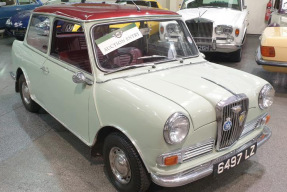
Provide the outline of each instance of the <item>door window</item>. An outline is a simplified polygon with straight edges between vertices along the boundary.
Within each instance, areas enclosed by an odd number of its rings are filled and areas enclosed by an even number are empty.
[[[58,59],[89,73],[91,73],[91,67],[89,58],[87,48],[86,40],[84,32],[80,23],[74,23],[61,20],[56,20],[54,23],[54,28],[52,41],[51,52],[51,56],[52,56]]]
[[[0,2],[6,3],[5,7],[6,6],[9,6],[17,4],[16,3],[16,1],[14,0],[0,0]]]
[[[27,36],[27,42],[28,44],[44,53],[47,53],[48,47],[49,38],[50,28],[50,22],[49,17],[41,15],[33,15],[31,19],[29,30]]]
[[[34,4],[36,4],[36,0],[20,0],[18,1],[20,5]]]

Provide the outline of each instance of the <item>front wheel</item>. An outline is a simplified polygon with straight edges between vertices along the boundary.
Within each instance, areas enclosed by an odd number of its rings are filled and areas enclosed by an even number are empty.
[[[26,80],[23,74],[22,74],[19,79],[19,88],[21,97],[23,104],[28,111],[36,113],[37,112],[38,112],[41,107],[34,101],[32,99],[30,95],[30,91],[27,84]]]
[[[150,183],[150,179],[148,174],[136,150],[130,141],[123,135],[119,133],[112,133],[105,139],[103,151],[104,159],[105,166],[107,171],[107,174],[111,182],[115,187],[115,188],[121,192],[136,192],[134,191],[141,192],[146,191],[149,187]]]

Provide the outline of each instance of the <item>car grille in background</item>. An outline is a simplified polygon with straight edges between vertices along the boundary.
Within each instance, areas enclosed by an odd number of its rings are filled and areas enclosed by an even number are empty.
[[[245,112],[245,117],[247,117],[249,102],[248,98],[245,94],[241,94],[230,97],[229,99],[222,101],[218,103],[216,109],[217,115],[218,131],[216,147],[217,150],[222,150],[229,147],[235,143],[240,137],[243,131],[246,118],[244,120],[240,126],[239,119],[240,115]],[[231,129],[226,131],[223,130],[223,128],[225,123],[229,118],[232,123]],[[231,109],[237,106],[241,106],[241,110],[236,113]]]
[[[202,144],[188,148],[183,151],[182,161],[184,162],[188,161],[192,159],[200,156],[211,152],[213,149],[214,144],[214,140],[210,140],[210,141],[202,143]]]
[[[212,41],[213,26],[213,22],[211,21],[200,18],[195,18],[197,19],[187,20],[186,23],[187,25],[189,30],[195,41],[196,42],[200,42],[211,43]]]

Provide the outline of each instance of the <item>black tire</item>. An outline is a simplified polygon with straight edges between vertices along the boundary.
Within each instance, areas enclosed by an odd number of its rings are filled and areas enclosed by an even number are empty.
[[[15,36],[16,39],[20,41],[24,41],[24,36]]]
[[[38,112],[41,107],[34,101],[32,99],[30,96],[30,93],[27,85],[26,80],[23,74],[22,74],[19,79],[19,89],[22,101],[22,102],[24,106],[29,112],[33,112],[34,113]],[[25,90],[25,89],[29,91],[28,92],[26,91]]]
[[[240,62],[242,57],[242,48],[241,48],[236,51],[231,53],[230,56],[230,60],[233,62]]]
[[[151,182],[149,175],[146,170],[136,150],[130,141],[123,134],[117,133],[112,133],[106,137],[104,144],[103,151],[104,161],[108,176],[111,182],[118,191],[123,192],[142,192],[146,191],[149,187]],[[113,172],[110,161],[113,157],[110,158],[111,154],[117,157],[121,156],[123,154],[128,163],[125,164],[129,166],[119,166],[122,167],[127,168],[129,174],[125,174],[125,180],[124,177],[120,177],[127,183],[125,183],[116,177],[116,173]],[[114,170],[119,172],[116,167]],[[125,160],[121,162],[126,162]],[[116,160],[117,158],[113,159]],[[120,155],[115,155],[118,154]],[[111,161],[114,162],[116,161]],[[122,171],[123,172],[126,170]]]

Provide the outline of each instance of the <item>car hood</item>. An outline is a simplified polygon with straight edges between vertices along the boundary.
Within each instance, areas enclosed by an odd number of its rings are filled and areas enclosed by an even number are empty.
[[[224,100],[236,94],[245,93],[249,99],[249,108],[257,107],[258,103],[258,93],[266,82],[259,78],[247,73],[223,66],[207,62],[203,64],[194,64],[161,71],[138,76],[125,78],[128,81],[162,96],[179,105],[188,112],[193,123],[194,128],[196,129],[207,124],[215,121],[216,119],[215,107],[219,101]]]
[[[178,13],[182,16],[184,20],[189,20],[194,18],[198,18],[200,14],[201,16],[201,18],[207,19],[213,21],[215,25],[225,24],[228,25],[234,25],[240,17],[242,13],[238,10],[235,10],[227,8],[191,8],[189,9],[184,9],[177,12]]]

